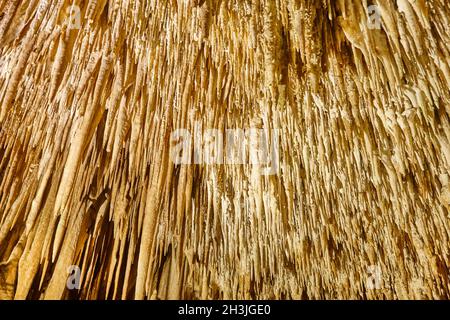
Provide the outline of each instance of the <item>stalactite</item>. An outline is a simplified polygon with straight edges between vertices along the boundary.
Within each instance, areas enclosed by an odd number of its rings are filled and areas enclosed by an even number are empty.
[[[0,0],[0,299],[335,299],[359,299],[450,298],[450,116],[450,8],[445,0],[338,0],[334,1],[280,0],[34,0],[28,1]],[[252,151],[266,145],[258,140],[247,141],[251,129],[263,130],[274,157],[263,163],[227,163],[227,153],[217,153],[218,163],[201,162],[221,141],[207,135],[213,129],[222,134],[225,143],[235,143],[245,159],[256,159]],[[185,129],[190,135],[187,158],[192,164],[173,162],[174,132]],[[80,270],[80,288],[69,287],[70,270]],[[226,139],[228,129],[236,129],[233,142]]]

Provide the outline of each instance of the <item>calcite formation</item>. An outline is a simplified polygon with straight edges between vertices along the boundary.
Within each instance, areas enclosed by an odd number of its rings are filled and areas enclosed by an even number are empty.
[[[0,0],[0,299],[449,299],[450,276],[450,179],[450,4],[445,0],[31,0]],[[179,141],[172,138],[177,129],[193,133],[196,129],[217,131],[258,129],[264,132],[275,156],[268,160],[278,163],[271,175],[260,174],[265,163],[194,162],[174,163],[170,153]],[[235,138],[242,151],[255,142]],[[187,159],[194,159],[193,144],[188,144]]]

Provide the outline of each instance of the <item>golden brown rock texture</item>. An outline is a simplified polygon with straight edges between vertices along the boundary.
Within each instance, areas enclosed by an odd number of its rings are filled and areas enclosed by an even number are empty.
[[[78,299],[309,298],[449,298],[450,234],[450,91],[450,3],[446,0],[183,0],[0,0],[0,299]],[[176,165],[170,160],[171,132],[182,127],[192,131],[196,122],[203,128],[263,128],[269,132],[280,128],[279,174],[261,177],[257,165]],[[67,290],[68,268],[74,264],[81,269],[81,290]],[[382,19],[381,29],[368,27],[368,7],[376,4]],[[73,6],[80,7],[80,28],[71,28]],[[374,289],[367,280],[378,269],[383,283]]]

